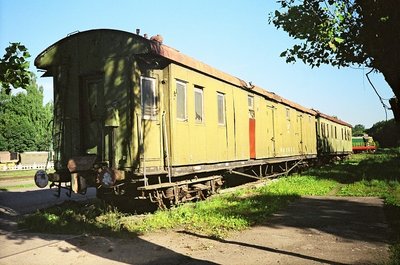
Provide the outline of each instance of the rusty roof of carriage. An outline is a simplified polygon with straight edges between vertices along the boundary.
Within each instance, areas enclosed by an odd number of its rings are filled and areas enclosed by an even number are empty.
[[[155,41],[151,41],[151,46],[152,52],[158,55],[166,58],[172,61],[206,74],[214,77],[237,86],[262,95],[267,98],[291,107],[301,111],[312,115],[318,117],[322,117],[329,120],[345,126],[352,127],[351,125],[337,118],[323,113],[317,110],[311,109],[304,107],[299,104],[284,98],[272,92],[266,90],[258,86],[251,85],[239,78],[233,76],[217,69],[209,65],[195,59],[182,53],[175,49],[163,44],[159,43]]]
[[[265,97],[277,102],[284,104],[309,114],[316,115],[316,113],[313,109],[306,108],[296,103],[286,99],[272,92],[270,92],[258,86],[250,85],[245,81],[241,79],[226,73],[182,53],[175,49],[163,44],[161,44],[155,41],[150,41],[151,49],[153,53],[166,58],[174,62],[216,78],[224,81],[234,85],[262,95]]]

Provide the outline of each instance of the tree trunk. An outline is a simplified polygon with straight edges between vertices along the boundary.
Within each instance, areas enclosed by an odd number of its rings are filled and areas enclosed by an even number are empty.
[[[396,0],[358,0],[357,2],[361,8],[360,13],[363,25],[360,34],[368,54],[372,59],[371,66],[378,70],[384,75],[385,79],[391,88],[395,97],[389,101],[396,121],[400,122],[400,41],[400,32],[399,28],[400,22],[400,1]]]

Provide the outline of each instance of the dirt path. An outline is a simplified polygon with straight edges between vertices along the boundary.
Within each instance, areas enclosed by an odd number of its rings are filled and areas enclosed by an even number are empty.
[[[376,198],[304,197],[293,203],[288,208],[272,217],[264,224],[239,233],[232,234],[230,237],[220,240],[184,231],[174,231],[154,233],[132,239],[120,239],[86,236],[60,236],[3,231],[0,237],[0,264],[165,264],[378,264],[382,264],[388,257],[388,239],[390,234],[384,217],[382,200]]]
[[[388,258],[388,243],[389,231],[385,221],[382,201],[377,198],[304,197],[291,205],[284,211],[275,215],[264,224],[234,235],[224,240],[217,240],[186,232],[180,232],[173,236],[151,235],[146,240],[161,245],[172,245],[171,250],[199,259],[210,261],[220,264],[372,264],[381,263]]]

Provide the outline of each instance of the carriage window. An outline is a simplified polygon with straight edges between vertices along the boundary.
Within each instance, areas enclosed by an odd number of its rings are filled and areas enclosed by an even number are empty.
[[[194,88],[195,106],[195,121],[198,123],[202,123],[204,114],[203,111],[203,89],[200,87],[196,87]]]
[[[155,84],[156,83],[154,78],[145,77],[141,77],[140,79],[141,83],[141,97],[142,111],[142,115],[143,119],[152,119],[152,120],[157,118],[157,98]]]
[[[326,133],[327,135],[325,136],[329,137],[330,133],[329,132],[329,124],[326,124]]]
[[[248,98],[248,104],[249,114],[249,118],[255,119],[253,118],[255,118],[254,103],[254,97],[249,95]]]
[[[254,110],[254,97],[249,95],[248,98],[248,106],[249,110]]]
[[[337,139],[337,127],[336,126],[334,127],[335,131],[335,139]]]
[[[217,93],[217,98],[218,116],[218,124],[221,125],[225,125],[225,95],[221,93]]]
[[[290,120],[290,109],[288,108],[286,108],[286,118],[289,122]]]
[[[92,119],[90,120],[96,120],[99,118],[98,97],[99,83],[95,81],[89,81],[85,84],[87,84],[87,94],[89,105],[90,115],[88,116]]]
[[[187,121],[187,116],[186,97],[186,83],[181,81],[176,80],[176,90],[177,112],[177,118],[178,120]]]

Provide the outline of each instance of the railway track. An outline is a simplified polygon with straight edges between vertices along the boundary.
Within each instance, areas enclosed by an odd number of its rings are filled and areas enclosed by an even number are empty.
[[[32,180],[33,182],[33,175],[28,175],[24,176],[10,176],[0,177],[0,182],[6,181],[10,181],[14,180],[18,181],[27,180]]]

